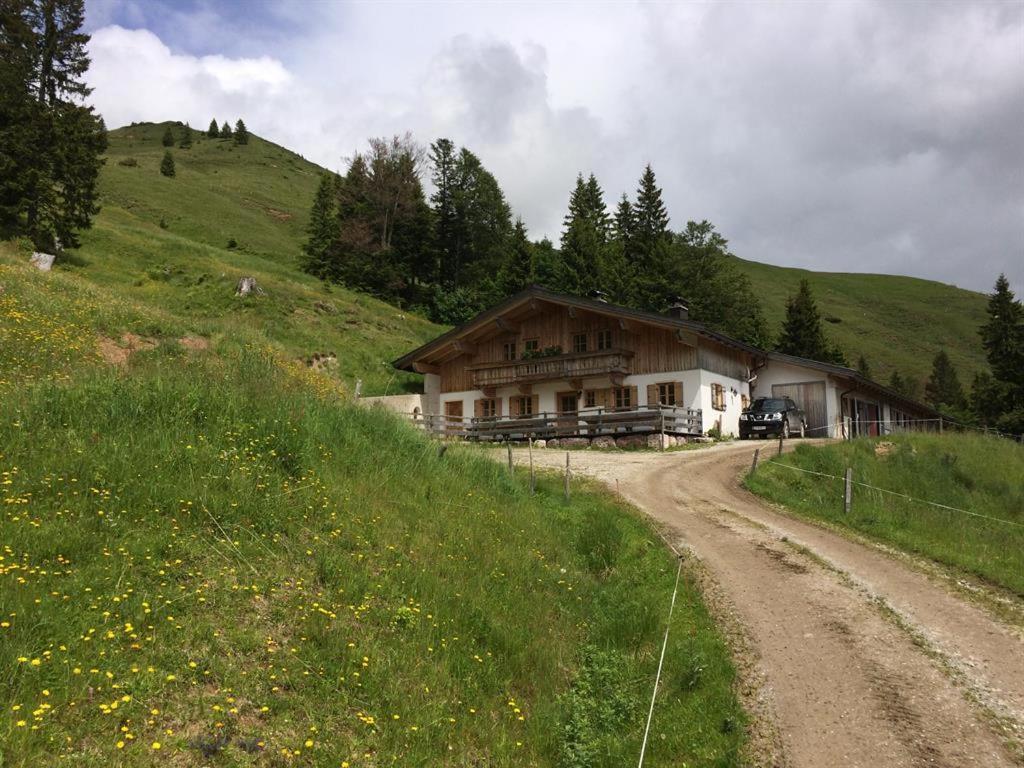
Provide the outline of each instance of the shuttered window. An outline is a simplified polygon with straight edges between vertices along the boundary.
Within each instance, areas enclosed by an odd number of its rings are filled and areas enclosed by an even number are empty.
[[[479,418],[490,419],[499,416],[499,401],[495,398],[483,398],[475,401],[475,416]]]
[[[516,359],[516,344],[515,340],[510,342],[506,342],[503,346],[503,359],[507,361],[514,360]]]
[[[633,407],[636,403],[636,387],[616,387],[611,390],[612,394],[612,401],[616,409],[625,409]]]
[[[527,395],[525,396],[517,396],[510,398],[510,404],[513,416],[532,416],[537,412],[539,395]]]
[[[725,389],[723,385],[716,383],[711,383],[712,403],[712,407],[717,410],[726,410],[725,393]]]
[[[647,402],[648,406],[653,406],[657,405],[666,406],[672,406],[681,405],[683,398],[682,382],[662,382],[648,385],[647,390]]]
[[[573,350],[574,353],[581,353],[587,351],[587,333],[577,333],[572,336]]]
[[[603,329],[596,332],[596,346],[597,350],[607,350],[612,348],[612,332],[608,329]]]

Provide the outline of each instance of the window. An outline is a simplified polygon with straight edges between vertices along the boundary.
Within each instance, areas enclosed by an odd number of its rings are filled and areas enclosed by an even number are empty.
[[[612,389],[615,408],[620,409],[630,408],[633,404],[632,399],[632,387],[617,387]]]
[[[529,416],[533,415],[533,398],[530,396],[519,396],[514,399],[516,399],[518,416]]]
[[[503,359],[507,361],[514,360],[516,359],[516,344],[515,340],[510,342],[506,342],[503,346]]]
[[[608,329],[598,330],[596,337],[596,348],[599,350],[607,350],[612,348],[612,332]]]
[[[479,417],[487,419],[493,419],[498,415],[497,400],[493,398],[488,398],[480,400]]]
[[[597,391],[592,389],[584,391],[584,407],[589,408],[596,407],[597,403]]]
[[[587,333],[578,333],[573,335],[572,339],[573,349],[573,353],[581,353],[587,351]]]
[[[725,395],[725,389],[723,385],[716,383],[711,383],[712,407],[716,410],[726,410]]]
[[[533,338],[535,339],[528,339],[524,341],[524,349],[523,351],[524,357],[528,355],[536,355],[539,351],[539,339]]]
[[[657,390],[658,404],[666,406],[676,406],[677,382],[669,382],[667,383],[661,383],[657,384]]]

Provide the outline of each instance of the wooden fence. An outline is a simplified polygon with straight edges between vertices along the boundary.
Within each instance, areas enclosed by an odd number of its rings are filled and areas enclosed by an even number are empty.
[[[546,412],[516,417],[461,417],[431,414],[417,415],[412,417],[415,424],[433,434],[479,440],[578,437],[617,436],[634,433],[663,433],[677,435],[702,435],[701,410],[670,406],[636,406],[629,408],[596,408],[574,413]]]

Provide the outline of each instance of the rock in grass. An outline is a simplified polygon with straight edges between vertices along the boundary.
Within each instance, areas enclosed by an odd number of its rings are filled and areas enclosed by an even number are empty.
[[[33,252],[30,259],[31,263],[41,271],[47,272],[50,271],[56,258],[55,255],[41,252]]]
[[[239,279],[236,288],[236,296],[260,295],[265,292],[259,286],[255,278],[247,276]]]

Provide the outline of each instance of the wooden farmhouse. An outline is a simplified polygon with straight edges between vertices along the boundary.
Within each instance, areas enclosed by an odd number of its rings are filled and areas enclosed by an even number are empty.
[[[667,314],[649,313],[532,286],[393,362],[396,368],[424,374],[424,394],[394,398],[368,398],[411,414],[428,429],[478,439],[512,439],[564,437],[625,437],[655,434],[689,437],[718,432],[737,435],[741,411],[756,397],[790,397],[806,411],[810,436],[872,435],[932,423],[939,414],[859,375],[851,369],[768,352],[711,330],[689,319],[686,307],[678,302]]]

